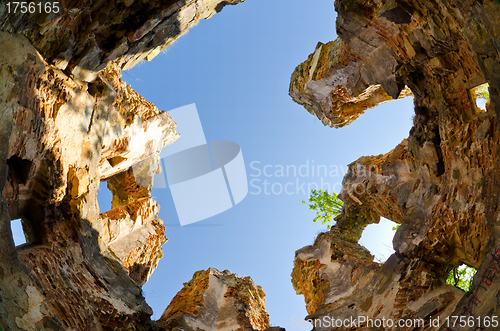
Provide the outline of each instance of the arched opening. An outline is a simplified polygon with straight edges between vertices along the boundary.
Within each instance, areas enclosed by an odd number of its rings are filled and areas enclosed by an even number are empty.
[[[446,282],[446,284],[454,286],[466,292],[467,293],[470,289],[472,282],[473,278],[477,271],[478,270],[465,264],[460,264],[460,265],[452,269],[448,275]]]
[[[375,256],[375,261],[382,263],[386,261],[394,252],[392,240],[396,232],[397,223],[391,221],[381,216],[379,224],[369,224],[365,229],[358,243],[369,250],[371,254]]]

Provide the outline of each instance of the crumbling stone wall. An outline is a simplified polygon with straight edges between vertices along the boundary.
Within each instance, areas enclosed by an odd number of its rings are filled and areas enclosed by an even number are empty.
[[[192,0],[150,1],[119,0],[113,1],[78,0],[58,2],[60,12],[51,14],[33,13],[8,13],[5,1],[0,4],[0,316],[0,330],[151,330],[156,328],[150,319],[152,312],[142,295],[141,287],[149,278],[162,256],[162,245],[166,242],[164,226],[158,216],[159,206],[150,196],[153,176],[160,171],[159,154],[163,147],[174,142],[179,136],[174,119],[145,100],[120,79],[121,69],[129,68],[143,59],[150,60],[202,18],[208,18],[226,5],[243,1]],[[101,214],[97,201],[97,191],[101,181],[106,181],[113,194],[112,209]],[[22,218],[29,243],[16,248],[12,238],[10,220]]]
[[[245,0],[148,0],[116,0],[108,1],[86,0],[59,1],[58,11],[54,10],[49,13],[37,10],[33,13],[8,13],[6,2],[0,3],[0,31],[24,35],[49,63],[64,71],[72,74],[76,80],[93,81],[99,72],[112,62],[122,69],[129,69],[142,60],[150,60],[184,33],[201,19],[208,19],[214,14],[221,11],[225,5],[234,5]]]
[[[113,113],[116,91],[109,87],[103,90],[101,96],[91,95],[87,84],[72,79],[59,69],[46,63],[25,37],[0,32],[2,50],[1,63],[3,95],[0,117],[2,137],[3,168],[2,227],[4,231],[1,242],[0,327],[5,330],[32,330],[37,329],[64,330],[70,329],[85,330],[116,329],[122,327],[132,330],[147,329],[151,310],[145,302],[138,284],[129,277],[120,260],[99,236],[104,225],[97,202],[97,191],[100,181],[99,167],[104,137],[114,142],[113,133],[126,131],[127,123],[115,131],[107,130],[108,114]],[[31,225],[33,235],[29,244],[19,248],[14,247],[10,230],[10,219],[22,217]],[[173,142],[178,136],[175,130],[175,123],[170,117],[162,121],[163,135],[159,137],[156,150],[137,154],[136,162],[159,151],[165,144]],[[152,109],[157,120],[169,115]],[[161,222],[155,226],[164,238]],[[131,106],[127,111],[138,121]],[[151,207],[148,212],[153,216],[158,211]],[[106,82],[105,75],[98,79]]]
[[[184,284],[184,288],[180,290],[166,309],[157,323],[159,330],[260,330],[266,330],[270,327],[269,316],[265,309],[265,294],[261,287],[254,284],[250,277],[239,277],[226,270],[222,272],[212,268],[194,273],[192,280]]]
[[[344,209],[330,232],[319,236],[314,245],[297,251],[291,280],[298,294],[304,294],[310,318],[317,321],[325,317],[342,318],[361,316],[390,320],[423,318],[426,325],[415,328],[402,328],[386,326],[386,330],[416,329],[423,330],[476,330],[479,326],[478,319],[500,315],[498,296],[500,292],[498,213],[499,207],[498,191],[500,175],[499,132],[497,117],[500,113],[499,91],[500,57],[500,4],[494,1],[351,1],[337,0],[334,5],[338,13],[337,24],[338,40],[325,45],[320,44],[306,62],[298,67],[292,76],[289,95],[326,124],[337,128],[348,124],[378,103],[404,96],[406,85],[414,96],[415,111],[414,124],[409,137],[386,155],[363,157],[349,165],[340,196],[344,203]],[[380,215],[400,224],[393,241],[395,252],[383,265],[374,264],[371,256],[357,243],[366,225],[378,222]],[[448,273],[462,262],[478,269],[469,294],[444,284]],[[486,111],[476,107],[474,88],[488,82],[491,99]],[[450,316],[472,317],[476,321],[464,327],[448,325],[445,321]],[[494,326],[483,325],[479,330],[497,330]],[[440,317],[438,325],[430,325],[429,321]],[[358,330],[360,326],[350,326],[342,329]],[[328,329],[319,323],[315,330]]]

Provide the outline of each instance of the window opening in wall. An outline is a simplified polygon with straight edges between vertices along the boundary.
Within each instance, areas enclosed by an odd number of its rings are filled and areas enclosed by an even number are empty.
[[[369,224],[365,229],[360,239],[359,244],[363,246],[369,250],[371,254],[375,256],[374,260],[377,262],[382,263],[386,261],[394,252],[393,245],[393,239],[396,232],[395,228],[396,228],[398,224],[385,218],[381,217],[379,224]]]
[[[32,161],[21,158],[16,155],[14,155],[8,159],[7,163],[9,167],[9,173],[16,177],[18,184],[26,184],[29,178],[32,167]]]
[[[112,209],[112,193],[109,189],[107,185],[107,181],[102,181],[99,186],[98,193],[98,203],[99,205],[100,213],[106,212]]]
[[[468,292],[472,283],[472,280],[477,270],[462,263],[461,265],[451,270],[446,280],[446,284],[454,286]]]
[[[21,219],[11,220],[11,229],[14,242],[16,247],[27,243]]]
[[[489,90],[489,86],[486,82],[485,84],[477,86],[474,90],[476,98],[476,106],[481,109],[486,110],[486,105],[488,101],[489,103],[490,97]]]

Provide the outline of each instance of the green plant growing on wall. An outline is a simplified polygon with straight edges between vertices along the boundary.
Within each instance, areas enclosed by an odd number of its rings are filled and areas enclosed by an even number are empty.
[[[468,292],[472,283],[472,279],[477,271],[475,268],[467,266],[463,264],[453,269],[452,269],[448,275],[446,282],[447,285],[452,285],[465,291]],[[400,226],[399,224],[392,228],[393,231],[397,231]]]
[[[453,269],[451,272],[450,272],[446,281],[446,284],[454,286],[468,292],[472,283],[473,276],[474,276],[477,270],[475,268],[467,266],[463,264]]]
[[[343,201],[339,199],[336,193],[329,194],[327,191],[313,189],[310,194],[309,201],[309,209],[317,211],[317,215],[313,220],[314,222],[321,221],[321,224],[326,224],[330,222],[337,216],[342,212]],[[304,199],[301,203],[305,204],[307,203]],[[331,224],[328,224],[328,229],[331,229]]]

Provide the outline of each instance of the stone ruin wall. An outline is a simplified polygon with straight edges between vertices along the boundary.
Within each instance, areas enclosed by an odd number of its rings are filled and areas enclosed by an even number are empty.
[[[61,11],[56,14],[7,14],[5,1],[0,6],[0,168],[0,267],[0,330],[160,330],[161,324],[170,325],[170,316],[157,322],[151,321],[152,310],[146,303],[141,290],[162,257],[162,245],[167,241],[162,220],[158,218],[159,206],[151,196],[152,178],[159,170],[159,155],[162,148],[179,138],[174,119],[143,98],[120,79],[121,71],[143,60],[150,60],[199,21],[221,11],[225,5],[236,4],[243,0],[218,1],[208,0],[133,1],[68,0],[59,2]],[[227,296],[206,294],[210,301],[200,303],[195,311],[203,321],[205,304],[212,314],[222,312],[220,317],[206,328],[215,328],[215,322],[227,329],[263,330],[269,327],[269,319],[264,307],[264,293],[248,279],[210,269],[210,286],[206,288],[195,282],[195,291],[200,295],[212,287],[226,288]],[[100,181],[106,181],[113,194],[112,210],[101,212],[96,199]],[[16,248],[11,235],[10,220],[21,218],[28,243]],[[178,320],[183,314],[181,307],[171,312]],[[240,308],[228,311],[227,305]],[[256,294],[249,300],[248,292]]]
[[[414,94],[415,118],[409,137],[385,155],[363,157],[349,165],[340,196],[344,203],[343,211],[330,232],[319,235],[314,244],[296,251],[292,281],[297,293],[304,296],[310,319],[317,324],[314,330],[330,330],[320,321],[363,316],[373,319],[425,319],[422,327],[401,327],[386,325],[383,330],[498,330],[496,326],[478,328],[477,318],[500,316],[500,237],[499,226],[500,135],[496,118],[500,113],[500,4],[495,1],[417,1],[337,0],[334,5],[338,13],[337,24],[338,39],[327,44],[319,43],[314,53],[294,71],[290,85],[290,96],[326,125],[337,128],[347,125],[363,114],[366,109],[410,93]],[[395,253],[383,264],[375,263],[367,250],[357,243],[367,224],[378,223],[381,216],[400,224],[393,241]],[[448,273],[461,263],[477,268],[470,292],[466,293],[445,283]],[[474,88],[488,82],[491,99],[484,110],[477,108]],[[450,316],[473,317],[475,322],[462,328],[449,326],[444,321]],[[346,330],[365,330],[356,324],[339,329]],[[429,321],[439,318],[440,324],[430,325]]]
[[[0,327],[4,330],[150,330],[228,329],[263,330],[270,327],[262,290],[249,279],[213,269],[196,272],[155,324],[149,319],[152,313],[139,288],[148,280],[162,255],[161,246],[166,240],[158,205],[150,195],[150,183],[158,168],[159,150],[177,139],[175,120],[141,97],[120,79],[120,71],[152,58],[202,18],[208,18],[227,5],[242,2],[205,0],[135,1],[64,0],[59,15],[7,15],[4,4],[0,4],[0,191]],[[338,40],[318,46],[312,55],[291,75],[290,96],[325,124],[337,128],[350,124],[367,109],[399,97],[415,96],[415,119],[409,137],[385,155],[363,157],[351,164],[340,195],[345,207],[330,232],[319,235],[314,244],[297,251],[291,280],[298,294],[304,295],[309,319],[319,320],[326,316],[338,318],[363,315],[373,318],[423,318],[427,320],[451,316],[498,316],[500,304],[500,235],[498,227],[499,133],[496,117],[500,109],[500,6],[496,1],[336,0]],[[366,225],[379,222],[380,215],[401,224],[393,240],[396,253],[380,266],[358,241]],[[469,294],[444,283],[449,271],[462,262],[478,269]],[[10,220],[21,218],[30,244],[16,249],[11,237]],[[102,214],[97,203],[97,188],[104,179],[113,193],[112,209]],[[488,82],[492,99],[486,111],[476,108],[474,88]],[[213,311],[225,311],[225,319],[213,319]],[[420,330],[447,330],[445,324]]]

